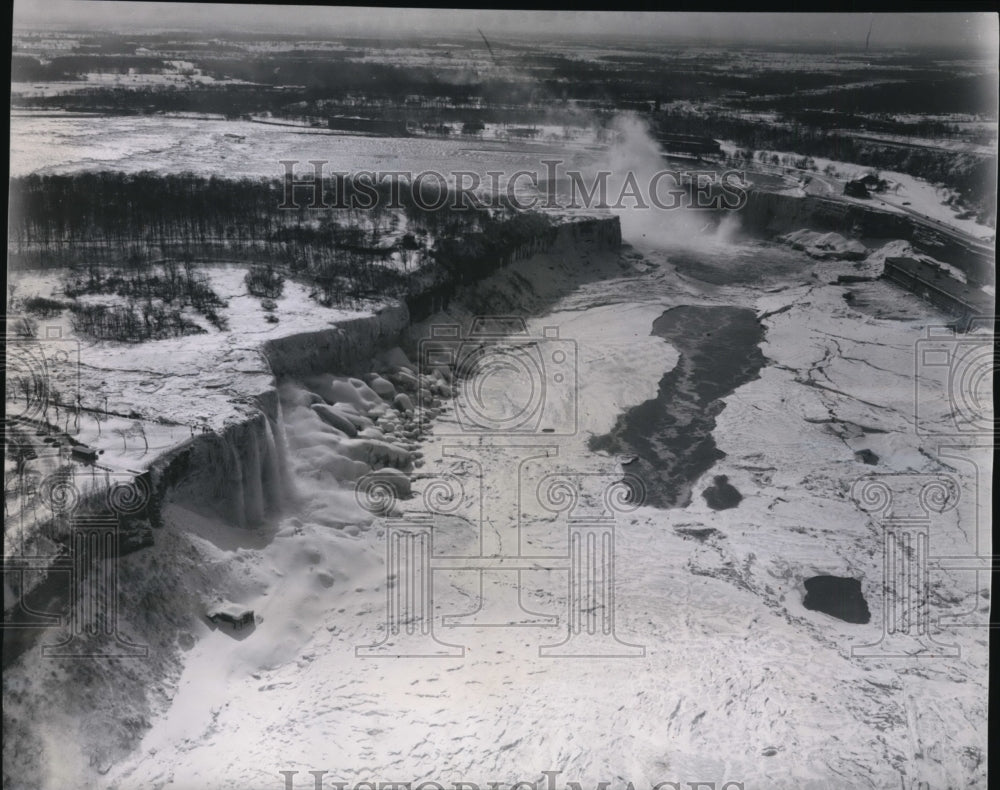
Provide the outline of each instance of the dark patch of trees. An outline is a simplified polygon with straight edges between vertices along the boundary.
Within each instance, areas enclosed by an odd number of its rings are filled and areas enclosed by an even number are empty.
[[[253,295],[267,299],[276,299],[282,295],[284,288],[284,277],[270,263],[265,265],[253,266],[247,273],[245,277],[245,283],[249,292]]]
[[[815,94],[793,94],[784,96],[752,97],[745,99],[744,105],[748,107],[790,112],[812,109],[826,109],[848,114],[867,113],[908,113],[931,114],[963,113],[988,115],[995,118],[998,110],[998,76],[994,74],[952,76],[942,71],[885,73],[886,82],[845,88],[830,92]],[[887,82],[894,78],[901,79],[897,82]]]
[[[34,315],[45,318],[57,315],[69,307],[69,303],[59,300],[39,296],[35,296],[24,299],[21,303],[22,308],[27,312]]]
[[[137,343],[156,339],[205,333],[205,329],[184,316],[180,310],[155,303],[115,305],[72,303],[74,329],[78,332],[100,339],[121,342]]]

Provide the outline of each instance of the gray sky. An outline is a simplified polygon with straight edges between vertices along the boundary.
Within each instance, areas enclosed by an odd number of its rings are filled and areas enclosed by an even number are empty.
[[[943,45],[968,47],[978,55],[998,52],[998,18],[996,14],[963,12],[928,14],[777,14],[773,13],[733,14],[711,12],[641,13],[412,9],[306,6],[279,6],[126,2],[92,2],[88,0],[14,0],[14,29],[79,27],[117,31],[186,30],[288,33],[418,35],[474,34],[478,27],[492,35],[511,36],[519,34],[584,35],[603,34],[712,42],[781,43],[837,43],[852,47],[863,46],[869,25],[873,23],[871,46]]]

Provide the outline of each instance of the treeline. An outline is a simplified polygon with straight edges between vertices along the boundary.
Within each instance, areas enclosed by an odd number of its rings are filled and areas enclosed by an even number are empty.
[[[153,248],[192,248],[211,240],[244,243],[269,239],[280,226],[295,221],[290,212],[278,209],[283,199],[282,183],[268,180],[205,178],[188,174],[91,172],[66,175],[31,175],[11,180],[8,246],[16,254],[41,249],[59,249],[66,246],[102,247],[121,253],[123,260],[133,254],[141,254]]]
[[[203,86],[194,82],[181,88],[173,85],[165,87],[94,87],[51,96],[19,96],[13,100],[16,107],[35,109],[64,109],[70,111],[132,115],[171,112],[191,112],[222,115],[233,118],[248,114],[269,112],[280,115],[289,102],[301,96],[301,92],[290,93],[279,89],[248,85]]]
[[[403,217],[409,226],[435,234],[460,233],[474,228],[485,215],[471,195],[455,195],[434,182],[424,180],[417,195],[405,183],[373,182],[369,178],[329,177],[323,182],[322,201],[327,207],[315,207],[311,170],[298,171],[291,190],[282,179],[228,179],[185,174],[86,172],[63,175],[32,175],[11,179],[8,245],[15,265],[23,257],[42,251],[55,251],[72,246],[76,251],[107,248],[123,255],[121,260],[159,250],[192,252],[209,244],[258,247],[275,258],[287,255],[289,244],[347,248],[353,251],[381,253],[379,245],[393,221]]]
[[[794,93],[782,96],[751,96],[743,101],[744,107],[791,112],[811,109],[827,109],[849,114],[868,113],[901,113],[934,114],[964,113],[996,117],[998,109],[998,78],[997,73],[953,76],[941,70],[918,72],[889,72],[879,76],[882,81],[871,84],[851,86],[822,93]]]
[[[47,60],[21,54],[12,54],[11,65],[11,78],[12,82],[31,81],[71,81],[81,79],[85,73],[103,73],[128,74],[132,70],[143,73],[157,73],[168,70],[163,58],[148,56],[102,53],[104,54],[80,54],[57,56]]]
[[[849,129],[911,137],[942,138],[954,138],[979,143],[997,139],[995,135],[986,130],[976,131],[961,128],[957,125],[932,118],[902,121],[887,113],[867,114],[843,113],[826,110],[806,110],[786,114],[793,122],[803,126],[812,126],[820,128],[829,128]]]
[[[539,215],[518,212],[508,205],[489,209],[432,183],[424,183],[416,196],[408,189],[349,178],[329,179],[323,198],[330,208],[310,208],[313,190],[300,187],[289,193],[284,181],[244,179],[233,180],[182,174],[96,172],[67,175],[34,175],[12,179],[7,255],[11,268],[67,268],[70,272],[63,291],[70,298],[96,293],[117,294],[136,307],[140,323],[134,322],[132,313],[87,313],[80,317],[101,336],[105,324],[153,337],[180,327],[172,311],[191,307],[221,329],[225,324],[218,311],[224,306],[198,271],[198,262],[226,261],[249,264],[247,289],[256,296],[280,299],[286,275],[308,284],[312,296],[324,305],[346,304],[370,297],[405,296],[427,278],[473,279],[552,238],[551,222]],[[370,206],[347,208],[364,196]],[[152,308],[164,304],[168,311],[160,316]]]
[[[12,179],[8,239],[9,265],[13,268],[69,268],[87,273],[70,283],[70,290],[114,292],[132,298],[152,297],[170,302],[176,285],[194,308],[213,309],[210,297],[196,288],[197,280],[184,277],[195,261],[222,260],[281,266],[318,286],[317,298],[329,305],[372,295],[389,294],[405,289],[405,277],[384,263],[395,247],[382,242],[393,221],[386,184],[370,186],[379,195],[371,209],[309,209],[311,195],[297,191],[298,209],[282,208],[287,198],[283,181],[207,178],[191,175],[97,172]],[[350,179],[332,181],[325,197],[332,205],[336,199],[349,200],[358,190]],[[419,210],[411,211],[414,227],[440,227],[438,217],[431,221]],[[178,260],[185,262],[179,280],[171,274]],[[101,275],[102,267],[116,267],[120,275]],[[150,273],[162,264],[168,268],[164,272]]]

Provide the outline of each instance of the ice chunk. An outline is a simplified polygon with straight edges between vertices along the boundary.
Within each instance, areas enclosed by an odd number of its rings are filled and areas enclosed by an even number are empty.
[[[344,414],[339,410],[324,404],[314,404],[311,408],[325,423],[351,437],[357,436],[358,430],[352,421]]]

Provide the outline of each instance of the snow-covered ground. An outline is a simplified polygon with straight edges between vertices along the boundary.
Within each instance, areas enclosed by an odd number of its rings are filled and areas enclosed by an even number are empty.
[[[975,495],[989,496],[968,463],[944,458],[935,444],[915,432],[913,399],[917,342],[935,315],[905,321],[872,318],[851,308],[830,281],[853,264],[801,259],[801,273],[766,269],[755,284],[708,285],[684,274],[685,253],[649,245],[616,277],[581,285],[527,325],[532,336],[553,325],[578,348],[580,433],[527,437],[506,448],[449,435],[447,412],[420,446],[425,464],[413,475],[417,498],[400,503],[405,513],[424,510],[422,495],[442,473],[459,472],[468,493],[477,487],[467,463],[443,453],[447,446],[480,461],[485,534],[509,535],[520,517],[530,538],[556,555],[565,548],[565,522],[543,520],[530,497],[551,470],[617,475],[622,460],[588,452],[586,437],[609,429],[617,412],[654,396],[660,376],[678,363],[677,351],[649,332],[652,319],[677,304],[740,305],[758,310],[767,329],[762,375],[727,397],[713,436],[726,455],[698,484],[691,506],[665,511],[642,507],[617,519],[615,609],[617,638],[646,650],[630,658],[541,658],[538,648],[565,638],[566,568],[526,572],[521,588],[526,609],[561,619],[553,627],[445,627],[440,617],[476,610],[476,572],[435,572],[435,635],[441,642],[465,646],[465,657],[362,658],[355,649],[383,640],[387,601],[386,533],[377,523],[358,532],[326,526],[309,516],[324,498],[323,487],[307,487],[306,505],[259,533],[249,533],[211,519],[184,501],[169,505],[164,543],[203,567],[198,585],[257,611],[255,631],[236,638],[193,615],[182,619],[183,671],[134,755],[101,769],[100,786],[120,788],[314,787],[309,771],[326,772],[324,786],[342,782],[544,782],[547,770],[558,788],[567,782],[654,785],[659,782],[742,782],[747,787],[909,787],[919,780],[941,787],[985,787],[987,630],[942,626],[936,618],[972,612],[962,622],[983,622],[989,582],[970,573],[931,571],[932,632],[939,641],[960,647],[958,656],[930,658],[852,657],[852,648],[880,642],[884,614],[881,528],[849,500],[852,482],[869,475],[889,475],[901,503],[922,482],[947,473],[959,480],[964,498],[957,508],[931,519],[931,556],[972,554],[978,548]],[[859,578],[873,616],[869,624],[850,624],[802,607],[802,579],[819,573]],[[477,555],[479,525],[444,518],[436,529],[444,555]],[[735,509],[714,512],[698,495],[715,474],[726,474],[744,497]],[[937,426],[948,409],[936,371],[922,371],[919,383]],[[168,573],[141,552],[124,560],[130,578]],[[704,253],[723,269],[733,248],[721,243]],[[555,448],[556,456],[517,464],[529,448]],[[876,466],[863,464],[854,453],[866,448],[878,455]],[[512,592],[509,575],[492,592]],[[305,425],[288,420],[291,440]],[[523,615],[501,606],[490,614]]]
[[[75,333],[68,310],[51,317],[37,319],[41,338],[57,335],[77,348],[73,361],[79,360],[79,390],[85,412],[74,435],[80,441],[113,452],[114,436],[97,441],[98,426],[87,412],[135,413],[152,424],[146,433],[167,432],[152,448],[164,449],[176,443],[179,437],[206,428],[219,429],[226,421],[245,417],[251,397],[271,388],[272,375],[260,347],[268,340],[316,330],[347,319],[368,315],[383,305],[372,303],[353,309],[324,307],[309,297],[307,285],[287,278],[283,294],[275,300],[278,323],[268,323],[260,298],[250,295],[244,281],[248,266],[237,264],[215,264],[201,268],[209,286],[228,304],[218,312],[228,323],[226,331],[220,331],[191,309],[187,317],[199,324],[205,333],[131,344],[97,340]],[[19,300],[35,296],[60,297],[64,271],[12,273]]]
[[[78,475],[77,484],[89,489],[94,473],[98,484],[105,473],[131,476],[151,467],[163,454],[203,433],[217,432],[260,413],[257,397],[272,390],[273,374],[262,347],[270,340],[329,328],[348,319],[370,316],[386,304],[373,301],[354,308],[325,308],[309,297],[307,285],[288,279],[273,311],[264,311],[260,298],[250,295],[244,281],[247,265],[215,264],[201,269],[207,283],[227,305],[218,309],[228,326],[221,331],[192,309],[185,310],[185,317],[199,325],[205,332],[132,344],[98,340],[75,331],[69,310],[36,320],[36,338],[14,342],[13,360],[43,360],[46,389],[44,413],[37,410],[15,383],[7,388],[8,410],[56,427],[46,432],[64,446],[58,453],[42,445],[42,438],[35,438],[37,459],[28,466],[32,479],[47,475],[63,464],[68,441],[83,444],[98,454],[96,468],[72,464]],[[13,273],[10,280],[18,299],[61,296],[64,271],[34,271]],[[12,554],[22,553],[15,544],[33,536],[37,527],[34,504],[20,531],[5,532],[5,549]],[[33,503],[33,487],[22,482],[6,494],[5,511],[8,515],[22,512],[22,493]],[[8,480],[13,480],[13,463],[7,458]],[[122,304],[120,297],[105,297],[103,301]]]

